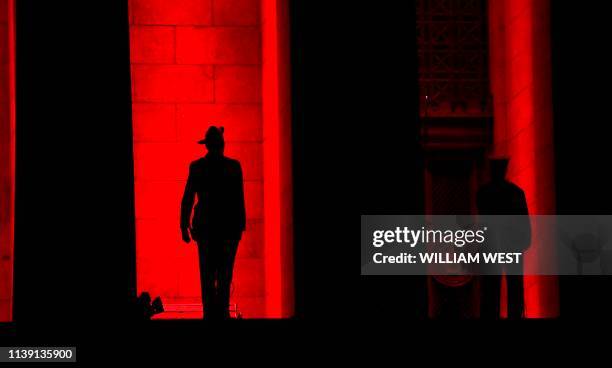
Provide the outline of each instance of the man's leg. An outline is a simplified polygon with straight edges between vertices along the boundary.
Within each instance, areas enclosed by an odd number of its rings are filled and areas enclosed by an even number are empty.
[[[508,319],[522,319],[524,312],[524,279],[522,273],[522,264],[517,265],[509,265],[510,273],[514,273],[507,276],[508,302]]]
[[[201,293],[202,300],[204,311],[204,317],[208,319],[214,317],[215,311],[214,313],[215,286],[214,284],[215,280],[214,276],[215,272],[211,258],[214,254],[211,254],[211,244],[208,243],[198,242],[199,263],[200,269]]]
[[[484,319],[499,319],[500,315],[500,296],[502,275],[483,275],[481,278],[481,304],[480,316]]]
[[[229,306],[231,286],[233,271],[235,257],[238,245],[238,241],[227,241],[222,247],[223,251],[220,258],[221,262],[218,271],[218,281],[219,305],[223,318],[229,318]]]

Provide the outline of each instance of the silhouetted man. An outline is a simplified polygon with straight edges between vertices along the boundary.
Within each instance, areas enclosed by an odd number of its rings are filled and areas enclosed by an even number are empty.
[[[245,227],[246,217],[245,212],[242,171],[239,161],[223,156],[224,146],[223,127],[218,128],[211,125],[207,131],[204,139],[197,143],[206,145],[208,152],[204,157],[190,163],[189,174],[181,204],[181,228],[183,240],[188,244],[192,238],[198,243],[202,297],[205,319],[229,319],[229,308],[230,290],[234,261],[238,245]],[[198,200],[194,210],[193,219],[191,217],[195,196]]]
[[[487,218],[489,214],[494,216],[488,218],[493,222],[493,231],[488,231],[493,239],[488,244],[487,251],[498,252],[523,252],[530,246],[531,230],[527,205],[523,189],[505,179],[509,160],[504,158],[490,160],[491,181],[479,189],[477,196],[477,203],[479,214]],[[508,297],[508,318],[519,319],[523,316],[524,304],[523,286],[522,263],[488,266],[489,273],[496,275],[486,275],[481,277],[481,317],[495,319],[500,317],[501,272],[506,269],[506,274]],[[510,215],[502,217],[496,217],[495,215]],[[511,272],[515,275],[507,275]]]

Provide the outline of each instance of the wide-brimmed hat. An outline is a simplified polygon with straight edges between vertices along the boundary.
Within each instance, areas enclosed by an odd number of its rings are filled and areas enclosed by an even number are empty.
[[[222,127],[210,126],[206,132],[204,139],[201,140],[196,143],[201,144],[205,144],[219,142],[223,142],[223,139],[224,127]]]

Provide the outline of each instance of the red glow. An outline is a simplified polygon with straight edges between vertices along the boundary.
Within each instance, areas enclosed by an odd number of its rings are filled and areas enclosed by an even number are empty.
[[[199,271],[195,245],[181,243],[179,227],[179,206],[189,163],[205,153],[203,147],[194,143],[202,137],[209,124],[225,126],[226,155],[240,160],[244,171],[247,229],[239,248],[235,268],[232,299],[246,318],[261,317],[286,317],[292,314],[291,252],[291,179],[289,114],[287,0],[181,0],[172,2],[156,0],[129,0],[130,15],[137,238],[137,289],[162,297],[168,309],[199,310],[200,304]],[[198,313],[172,313],[165,317],[184,318],[199,317]]]
[[[509,179],[522,187],[525,192],[530,212],[534,215],[555,214],[554,170],[552,115],[552,91],[550,71],[550,0],[489,0],[490,16],[491,81],[494,98],[495,153],[510,156]],[[535,318],[556,317],[559,313],[557,277],[553,276],[525,276],[525,312],[527,317]],[[528,267],[538,261],[544,244],[532,244],[525,258]],[[534,228],[534,232],[546,233],[548,229]],[[549,257],[553,250],[546,250]]]
[[[288,46],[287,1],[262,0],[263,26],[263,46],[264,58],[263,73],[265,77],[263,81],[264,151],[264,204],[265,227],[266,290],[271,294],[267,306],[267,315],[273,317],[288,317],[292,311],[291,265],[287,262],[291,259],[292,240],[291,239],[292,219],[290,145],[290,112],[288,74]]]
[[[14,0],[0,0],[0,7],[0,322],[12,321],[13,273],[14,204],[15,140],[15,67],[14,62],[15,58],[14,31]]]

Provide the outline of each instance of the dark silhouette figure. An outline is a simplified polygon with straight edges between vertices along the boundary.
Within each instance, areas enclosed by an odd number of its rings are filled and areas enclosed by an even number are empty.
[[[480,188],[477,194],[477,206],[480,215],[510,215],[506,218],[491,217],[499,241],[489,247],[489,251],[512,252],[523,252],[530,246],[531,229],[525,195],[522,189],[505,179],[509,160],[502,157],[502,159],[492,159],[490,163],[491,175],[491,181]],[[522,264],[506,264],[502,266],[488,266],[489,274],[481,277],[481,318],[495,319],[500,317],[500,299],[502,278],[501,272],[505,270],[506,274],[508,297],[508,319],[522,319],[524,308],[523,279]],[[499,268],[491,271],[491,267]]]
[[[204,139],[197,143],[206,145],[208,152],[204,157],[190,163],[189,174],[181,204],[181,228],[183,240],[188,244],[192,238],[198,243],[202,295],[205,319],[229,319],[229,301],[234,261],[238,245],[245,227],[246,220],[244,200],[242,169],[238,161],[224,156],[223,126],[219,128],[211,126],[207,131]],[[195,196],[198,200],[191,218]]]
[[[152,302],[149,292],[143,292],[136,298],[132,301],[131,306],[131,310],[132,316],[134,320],[142,321],[146,321],[151,319],[155,314],[161,313],[164,311],[163,304],[160,297],[155,298]]]

